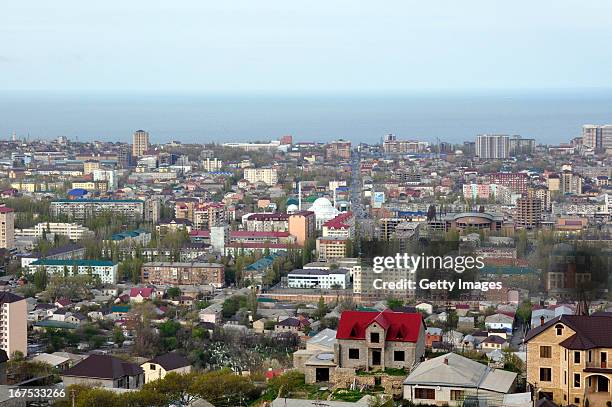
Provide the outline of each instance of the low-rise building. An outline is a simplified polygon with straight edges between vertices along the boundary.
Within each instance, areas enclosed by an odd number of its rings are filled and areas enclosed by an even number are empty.
[[[79,385],[110,388],[117,389],[139,389],[144,383],[144,370],[137,364],[127,362],[113,356],[92,354],[73,367],[60,374],[63,382],[66,387],[72,385]]]
[[[287,285],[291,288],[308,288],[331,289],[335,288],[342,289],[346,289],[350,283],[350,278],[349,271],[345,269],[324,270],[318,269],[297,269],[290,272],[287,276]]]
[[[454,353],[449,353],[420,363],[408,376],[403,383],[403,398],[415,404],[420,404],[446,406],[461,406],[467,400],[471,400],[477,405],[503,405],[504,395],[513,392],[516,386],[517,373],[495,369]]]
[[[176,352],[171,352],[158,356],[140,365],[144,372],[144,379],[146,383],[164,378],[167,374],[172,372],[180,374],[190,373],[191,369],[191,365],[187,358]]]

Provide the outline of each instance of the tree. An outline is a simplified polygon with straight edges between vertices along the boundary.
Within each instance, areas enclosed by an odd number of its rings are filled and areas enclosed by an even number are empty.
[[[313,313],[313,317],[316,319],[321,319],[328,313],[328,309],[325,303],[325,301],[322,295],[321,295],[318,301],[317,308],[315,312]]]
[[[254,322],[255,318],[256,319],[258,307],[257,294],[257,289],[253,287],[250,292],[247,300],[248,302],[248,306],[252,316]]]
[[[118,327],[115,327],[113,331],[113,341],[120,346],[122,346],[123,342],[125,341],[125,337],[122,330]]]
[[[176,299],[180,297],[181,293],[181,292],[180,288],[176,287],[171,287],[167,289],[167,292],[166,292],[169,298]]]
[[[38,267],[35,273],[34,272],[33,281],[34,285],[38,291],[42,291],[46,289],[48,280],[48,274],[45,268],[46,267]]]
[[[195,384],[199,374],[195,372],[180,374],[173,372],[169,372],[162,379],[151,382],[145,385],[142,390],[144,392],[156,392],[165,395],[170,402],[179,402],[180,405],[190,405],[198,399],[200,398],[199,392],[200,390]]]
[[[387,306],[392,310],[402,307],[404,304],[404,302],[400,299],[391,297],[387,299]]]

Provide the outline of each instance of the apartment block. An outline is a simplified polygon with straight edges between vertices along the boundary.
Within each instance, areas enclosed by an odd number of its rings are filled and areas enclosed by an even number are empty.
[[[141,271],[142,282],[146,284],[192,285],[209,285],[218,288],[222,288],[225,284],[224,265],[216,263],[194,262],[150,262],[143,265]]]
[[[21,352],[24,356],[27,356],[27,306],[25,298],[19,296],[9,292],[0,292],[0,349],[4,350],[10,358],[17,351]]]
[[[56,217],[61,216],[66,216],[71,219],[80,220],[100,215],[107,212],[117,215],[125,216],[129,220],[135,221],[143,219],[144,209],[144,201],[133,199],[116,200],[108,199],[80,199],[76,200],[56,200],[51,202],[50,210],[52,215]]]
[[[28,269],[31,274],[42,268],[49,274],[54,275],[63,275],[67,273],[70,275],[89,275],[98,276],[102,284],[116,284],[118,280],[118,265],[111,261],[95,260],[71,259],[39,259],[29,264]]]
[[[1,206],[0,209],[0,248],[9,249],[13,249],[15,246],[15,228],[14,230],[15,213],[13,209],[5,206]]]
[[[278,174],[276,168],[245,168],[244,171],[244,177],[249,183],[253,184],[261,182],[267,185],[273,185],[277,184],[278,180]]]

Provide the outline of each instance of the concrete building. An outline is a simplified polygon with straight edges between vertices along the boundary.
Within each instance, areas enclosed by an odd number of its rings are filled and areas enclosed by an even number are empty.
[[[110,191],[114,191],[118,189],[118,179],[117,172],[114,170],[95,169],[93,172],[93,181],[103,181],[107,182],[109,192]]]
[[[41,238],[46,234],[55,234],[65,236],[72,241],[77,241],[86,238],[93,237],[94,233],[89,229],[76,223],[41,222],[37,224],[32,228],[18,229],[15,231],[15,235],[19,237],[30,237]]]
[[[346,160],[350,159],[351,153],[351,142],[343,140],[338,140],[326,144],[325,148],[326,158],[328,160],[332,160],[339,159]]]
[[[315,213],[311,211],[298,211],[289,215],[288,220],[288,232],[296,238],[297,245],[302,246],[310,239],[314,237],[316,232],[316,220]]]
[[[249,183],[253,184],[260,183],[264,183],[267,185],[276,185],[278,181],[278,174],[276,168],[244,168],[244,177]]]
[[[346,289],[350,283],[350,275],[349,270],[343,269],[324,270],[318,269],[297,269],[288,273],[287,278],[287,285],[291,288],[307,288],[330,289],[338,288],[339,289]]]
[[[101,215],[103,213],[110,212],[116,215],[124,216],[129,220],[135,221],[143,219],[144,211],[144,201],[133,199],[124,199],[120,200],[110,199],[80,199],[76,200],[56,200],[51,202],[50,210],[53,216],[66,216],[72,219],[81,220]]]
[[[216,263],[192,262],[152,262],[143,264],[141,271],[142,283],[147,284],[191,285],[209,285],[218,288],[222,288],[225,284],[224,265]]]
[[[482,159],[505,159],[509,157],[510,147],[510,138],[506,135],[488,135],[478,135],[475,142],[476,152],[476,156]]]
[[[542,201],[538,198],[532,198],[526,197],[524,198],[519,198],[516,203],[516,213],[515,222],[517,227],[527,229],[534,229],[539,227],[542,216]]]
[[[316,250],[318,257],[318,261],[329,261],[338,258],[343,258],[348,257],[353,254],[347,252],[348,244],[349,240],[341,238],[333,238],[319,237],[316,241]]]
[[[10,358],[15,351],[19,351],[25,356],[27,356],[27,306],[25,298],[19,296],[9,292],[4,291],[0,293],[0,349],[4,350]]]
[[[0,206],[0,248],[8,249],[9,250],[15,248],[15,228],[14,230],[15,213],[13,209],[5,206]]]
[[[140,157],[144,155],[148,151],[150,147],[149,140],[149,133],[143,130],[138,130],[133,134],[133,138],[132,153],[133,157]]]
[[[29,273],[33,273],[42,268],[49,274],[65,275],[66,271],[69,275],[89,275],[98,276],[102,284],[116,284],[118,280],[118,264],[113,263],[112,261],[98,260],[68,259],[38,259],[28,265]]]

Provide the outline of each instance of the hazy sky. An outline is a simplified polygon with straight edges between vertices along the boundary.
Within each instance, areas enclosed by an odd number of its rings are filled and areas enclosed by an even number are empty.
[[[376,1],[342,0],[289,1],[285,0],[166,0],[107,0],[103,1],[55,0],[6,1],[0,3],[0,89],[99,90],[180,90],[225,92],[260,91],[275,92],[298,91],[370,91],[374,90],[528,88],[612,87],[612,23],[612,1],[606,0],[380,0]]]

